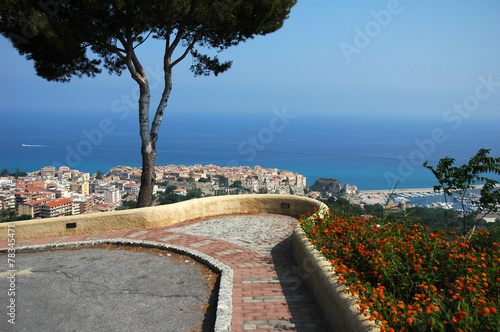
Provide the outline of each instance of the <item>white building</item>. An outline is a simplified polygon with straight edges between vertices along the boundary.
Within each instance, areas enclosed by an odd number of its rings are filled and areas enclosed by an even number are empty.
[[[67,187],[63,186],[58,186],[58,188],[54,189],[55,195],[56,193],[56,198],[67,198],[71,197],[70,191],[69,191]]]
[[[104,202],[110,204],[116,204],[121,201],[121,191],[115,187],[113,186],[109,186],[104,192]]]
[[[172,192],[174,193],[182,196],[186,196],[187,194],[187,190],[182,188],[177,188],[179,189],[176,189]]]
[[[135,184],[130,183],[132,184],[124,184],[123,188],[125,193],[129,194],[130,195],[137,195],[139,191],[139,187],[134,183]]]
[[[73,199],[72,212],[73,215],[84,214],[89,213],[93,205],[92,204],[92,200],[90,197],[86,197],[82,195],[73,195]]]
[[[0,187],[4,186],[9,187],[13,184],[14,181],[10,178],[6,177],[0,177]]]
[[[15,195],[8,191],[3,191],[5,192],[0,192],[0,209],[14,209],[16,206],[16,199]]]

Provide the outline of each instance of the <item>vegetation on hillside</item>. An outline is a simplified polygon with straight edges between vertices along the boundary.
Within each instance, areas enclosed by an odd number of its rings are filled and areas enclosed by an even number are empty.
[[[28,215],[25,215],[17,216],[15,210],[0,209],[0,223],[7,222],[17,221],[24,220],[28,220],[32,218]]]
[[[20,171],[19,165],[16,169],[16,172],[10,172],[5,166],[4,168],[1,172],[0,170],[0,177],[5,177],[9,176],[17,178],[16,179],[20,177],[27,176],[27,173],[25,172]]]

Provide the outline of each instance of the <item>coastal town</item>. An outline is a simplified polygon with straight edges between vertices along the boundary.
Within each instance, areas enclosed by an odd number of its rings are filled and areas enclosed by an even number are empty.
[[[360,191],[355,185],[343,184],[339,180],[318,178],[312,186],[306,186],[306,176],[289,171],[257,166],[243,166],[225,167],[197,164],[192,166],[178,165],[155,166],[156,184],[153,191],[154,196],[166,193],[176,195],[171,202],[201,197],[246,194],[281,194],[302,196],[326,201],[330,197],[343,197],[349,200],[350,204],[363,208],[367,205],[379,204],[389,209],[403,210],[413,206],[452,209],[456,202],[450,201],[445,203],[441,200],[442,194],[436,193],[431,189],[398,189],[393,192],[386,190]],[[92,174],[62,166],[57,169],[51,165],[29,173],[24,176],[0,176],[0,210],[5,211],[22,219],[46,218],[71,215],[107,212],[134,207],[139,193],[142,173],[141,168],[126,166],[115,166],[105,173],[99,172]],[[498,214],[491,214],[488,221],[493,221],[500,217]],[[474,198],[478,198],[477,193],[470,193]],[[155,204],[169,204],[162,201]]]
[[[43,218],[113,211],[121,208],[124,203],[136,200],[139,192],[142,172],[140,168],[125,166],[112,167],[107,173],[90,174],[64,166],[57,168],[51,166],[47,166],[18,178],[11,176],[0,177],[0,209],[15,211],[17,215],[29,218]],[[165,191],[167,187],[176,187],[173,193],[185,197],[190,190],[197,189],[201,197],[232,194],[257,193],[290,194],[304,196],[309,192],[306,186],[306,178],[300,174],[274,168],[263,168],[259,166],[221,167],[214,165],[196,165],[191,166],[177,165],[155,166],[156,180],[154,195]]]

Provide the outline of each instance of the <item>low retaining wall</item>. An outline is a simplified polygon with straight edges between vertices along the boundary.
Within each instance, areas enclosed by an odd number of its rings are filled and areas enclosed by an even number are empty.
[[[121,211],[83,215],[31,220],[0,224],[0,241],[8,241],[7,227],[14,226],[17,241],[27,239],[46,237],[63,236],[78,234],[92,234],[110,231],[160,227],[195,219],[206,218],[223,215],[261,213],[267,213],[287,215],[297,217],[308,212],[313,212],[315,207],[320,209],[322,203],[315,200],[298,196],[265,194],[261,195],[240,195],[211,197],[191,200],[169,205]]]
[[[337,284],[338,278],[334,271],[332,264],[311,244],[300,224],[295,227],[292,237],[293,245],[293,255],[295,260],[308,284],[308,285],[316,300],[322,308],[325,315],[333,331],[380,331],[380,327],[362,315],[356,302],[357,298],[349,294],[345,294],[344,291],[349,289],[342,284]]]

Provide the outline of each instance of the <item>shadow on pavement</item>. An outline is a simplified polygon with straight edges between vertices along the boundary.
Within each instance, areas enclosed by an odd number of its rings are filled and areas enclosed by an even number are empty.
[[[322,310],[316,302],[305,281],[300,270],[294,260],[292,253],[292,236],[290,236],[276,245],[271,252],[272,261],[275,267],[283,293],[287,301],[292,319],[296,326],[295,328],[289,328],[292,330],[304,332],[309,331],[331,331],[325,318]]]

